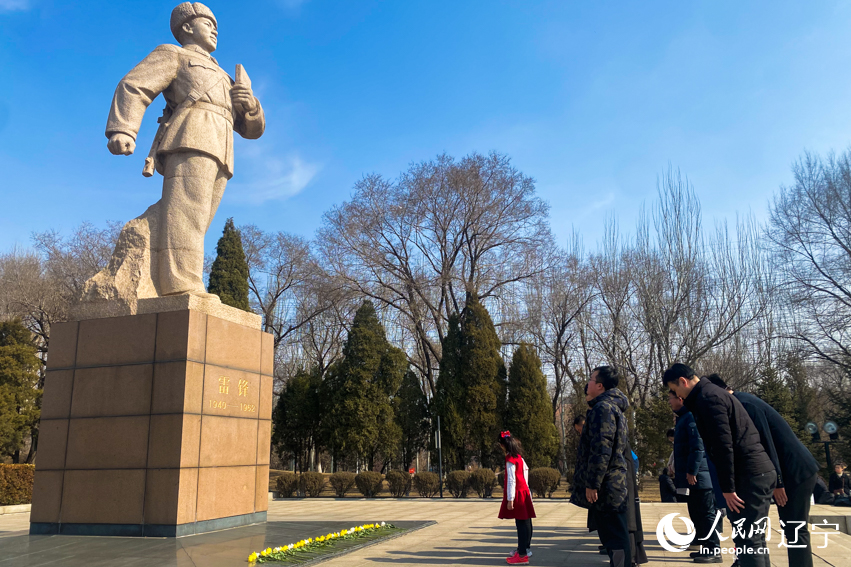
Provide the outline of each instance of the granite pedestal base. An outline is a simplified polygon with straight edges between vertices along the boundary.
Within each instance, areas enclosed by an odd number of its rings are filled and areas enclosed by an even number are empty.
[[[270,334],[198,311],[186,310],[84,320],[52,326],[42,411],[31,517],[31,534],[150,536],[183,536],[265,521],[267,511],[272,401],[273,341]]]

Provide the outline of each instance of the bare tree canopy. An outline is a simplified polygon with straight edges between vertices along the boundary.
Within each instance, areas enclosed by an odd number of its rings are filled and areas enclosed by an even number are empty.
[[[444,154],[434,160],[413,165],[396,180],[388,180],[377,174],[367,176],[357,184],[351,201],[332,208],[326,215],[317,242],[327,268],[351,289],[372,299],[395,314],[403,326],[412,330],[416,345],[412,362],[434,393],[434,377],[441,357],[440,346],[448,318],[462,309],[468,293],[476,292],[484,300],[497,296],[505,285],[527,279],[545,268],[546,250],[552,243],[548,222],[548,205],[535,196],[534,181],[516,170],[505,155],[494,153],[485,156],[474,153],[458,161]]]
[[[781,188],[771,204],[770,221],[766,234],[771,243],[786,299],[789,323],[786,327],[787,334],[802,344],[806,352],[851,371],[851,150],[838,156],[831,154],[825,160],[808,153],[794,165],[794,186]]]

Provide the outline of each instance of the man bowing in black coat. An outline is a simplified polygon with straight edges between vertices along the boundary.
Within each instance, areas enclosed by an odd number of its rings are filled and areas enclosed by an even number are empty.
[[[774,466],[761,443],[758,431],[744,408],[738,400],[708,380],[701,380],[689,366],[674,363],[663,375],[663,385],[682,399],[694,418],[709,455],[716,468],[719,481],[732,523],[743,520],[743,530],[734,530],[733,539],[739,551],[738,560],[741,567],[769,567],[770,563],[763,522],[768,515],[770,501],[777,477]]]
[[[733,391],[717,373],[707,377],[712,383],[728,391],[742,404],[759,432],[762,443],[777,471],[777,486],[774,491],[774,497],[787,542],[789,565],[797,567],[812,567],[813,563],[808,522],[811,498],[816,482],[819,465],[808,449],[800,441],[784,418],[766,402],[751,394]]]

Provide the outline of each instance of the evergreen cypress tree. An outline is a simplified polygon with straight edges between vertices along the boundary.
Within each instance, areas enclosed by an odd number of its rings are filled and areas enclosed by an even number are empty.
[[[466,396],[464,385],[461,378],[461,350],[462,338],[459,317],[454,314],[449,318],[447,332],[442,341],[442,354],[438,376],[435,386],[433,421],[433,427],[437,428],[436,415],[441,417],[441,441],[444,458],[451,468],[458,470],[464,469],[467,460],[466,443],[466,432],[463,412]]]
[[[530,467],[552,467],[559,448],[558,434],[553,422],[552,405],[547,390],[547,384],[541,368],[541,361],[531,346],[522,343],[514,352],[508,371],[508,396],[505,417],[505,426],[523,443],[525,451],[525,459]]]
[[[240,235],[233,222],[233,218],[229,218],[226,222],[222,236],[217,243],[217,256],[212,266],[209,281],[209,293],[218,295],[222,303],[247,311],[251,312],[248,296],[249,288],[248,283],[249,269],[245,257]]]
[[[495,451],[495,442],[502,424],[502,417],[499,410],[504,407],[506,387],[504,362],[500,354],[501,343],[489,314],[475,293],[470,293],[461,317],[460,377],[464,390],[464,406],[462,410],[468,439],[468,445],[482,466],[492,466],[497,460],[498,456]]]
[[[756,395],[775,409],[790,425],[795,430],[797,425],[795,418],[795,404],[789,388],[777,370],[773,368],[769,367],[763,370],[760,377],[757,388]]]
[[[308,467],[310,449],[318,449],[320,419],[321,415],[319,392],[321,381],[318,370],[309,371],[300,370],[286,382],[277,402],[272,418],[273,424],[272,443],[281,458],[291,455],[295,458],[298,470],[304,472]]]
[[[33,342],[31,334],[18,318],[0,323],[0,455],[11,457],[16,461],[21,462],[20,452],[28,435],[35,432],[40,416],[40,402],[42,390],[38,388],[40,361],[37,355],[37,348]]]
[[[393,400],[400,386],[407,367],[406,357],[401,350],[389,344],[372,303],[366,300],[357,312],[343,349],[343,358],[330,369],[322,389],[325,408],[323,419],[327,445],[336,455],[361,458],[371,470],[378,457],[384,457],[385,461],[396,452],[401,436],[401,430],[395,419]]]
[[[400,452],[402,470],[407,470],[419,451],[425,447],[429,439],[428,402],[415,372],[409,368],[394,399],[396,421],[399,426],[401,435]]]

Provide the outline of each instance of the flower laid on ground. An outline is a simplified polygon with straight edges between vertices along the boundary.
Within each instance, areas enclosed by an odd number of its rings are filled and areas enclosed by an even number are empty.
[[[377,530],[393,528],[393,525],[382,522],[376,522],[318,536],[279,547],[265,549],[259,552],[253,552],[248,557],[248,563],[263,563],[269,561],[282,561],[292,557],[297,553],[316,549],[332,545],[336,539],[356,539],[373,533]]]

